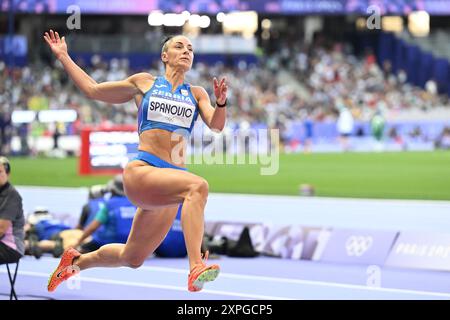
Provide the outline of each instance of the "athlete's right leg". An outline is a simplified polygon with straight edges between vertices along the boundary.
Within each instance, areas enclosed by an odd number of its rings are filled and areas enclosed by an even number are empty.
[[[107,244],[95,251],[82,255],[74,260],[74,265],[78,266],[80,270],[96,267],[116,267],[125,266],[133,268],[138,268],[150,254],[154,252],[168,232],[176,216],[177,210],[177,206],[167,208],[157,209],[151,211],[138,208],[135,216],[133,220],[132,228],[126,244]]]
[[[77,273],[78,271],[94,267],[113,267],[126,266],[136,268],[140,266],[144,261],[160,244],[168,232],[176,216],[177,210],[177,206],[173,206],[167,208],[151,210],[143,210],[139,208],[133,220],[132,228],[126,244],[108,244],[93,252],[81,255],[75,250],[71,248],[65,251],[58,266],[49,278],[48,291],[54,291],[60,283]]]

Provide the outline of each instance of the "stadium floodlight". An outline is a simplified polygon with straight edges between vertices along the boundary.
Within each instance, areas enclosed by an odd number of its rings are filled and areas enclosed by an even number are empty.
[[[367,21],[365,17],[360,17],[356,19],[355,24],[357,30],[360,31],[366,31],[367,29]]]
[[[420,37],[427,37],[430,31],[430,18],[429,14],[425,11],[415,11],[417,12],[412,12],[408,17],[408,28],[410,32],[413,36]]]
[[[218,14],[217,12],[216,19],[219,23],[225,22],[224,21],[226,17],[226,14],[222,12],[219,12]]]
[[[231,34],[237,32],[241,33],[245,37],[251,38],[254,34],[258,28],[258,14],[254,11],[245,11],[241,12],[232,12],[226,15],[226,17],[223,23],[223,29],[225,34]]]
[[[11,119],[12,123],[17,124],[26,123],[30,123],[34,121],[36,116],[36,112],[31,110],[16,110],[12,112]]]
[[[189,20],[189,24],[193,27],[200,27],[201,21],[201,17],[198,15],[196,14],[194,14],[190,16],[188,22]]]
[[[169,13],[165,13],[163,17],[163,25],[165,26],[176,27],[180,27],[184,25],[186,21],[186,20],[182,14]]]
[[[271,28],[272,23],[270,19],[263,19],[261,23],[261,27],[264,29],[266,29],[266,30]]]
[[[184,10],[181,14],[185,20],[186,21],[188,21],[191,14],[190,12],[185,10],[185,12]]]
[[[403,30],[403,21],[402,17],[398,16],[386,16],[382,17],[382,30],[385,31],[390,32],[401,33]]]
[[[210,18],[208,16],[204,15],[200,17],[200,23],[199,27],[202,28],[208,28],[210,25]]]
[[[154,26],[162,26],[164,21],[164,14],[160,11],[153,11],[149,14],[148,19],[148,21],[149,25]]]
[[[267,30],[263,30],[261,34],[261,36],[263,40],[267,40],[270,39],[270,31],[266,29]]]

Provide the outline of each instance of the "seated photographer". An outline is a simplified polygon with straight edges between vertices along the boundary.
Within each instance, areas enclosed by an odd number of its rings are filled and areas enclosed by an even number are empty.
[[[137,208],[131,203],[125,195],[122,175],[118,175],[108,183],[107,189],[111,192],[111,196],[99,204],[100,208],[93,219],[85,228],[75,247],[80,247],[80,251],[84,253],[94,251],[106,244],[111,243],[126,243],[131,227],[134,216]],[[92,240],[87,242],[85,240],[92,235]]]

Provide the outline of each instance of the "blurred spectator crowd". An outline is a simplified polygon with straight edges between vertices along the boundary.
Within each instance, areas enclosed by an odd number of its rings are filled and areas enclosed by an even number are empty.
[[[213,65],[197,63],[188,74],[186,81],[206,88],[213,101],[212,80],[214,76],[225,76],[229,84],[229,106],[228,126],[238,125],[243,122],[251,123],[265,123],[268,127],[284,129],[293,121],[336,121],[342,109],[349,109],[355,121],[369,121],[377,112],[383,114],[400,110],[430,110],[436,107],[449,107],[448,96],[437,94],[435,85],[432,80],[428,82],[425,89],[413,86],[406,82],[406,74],[401,71],[396,75],[390,72],[390,65],[377,66],[375,55],[369,51],[362,57],[353,56],[350,45],[335,42],[330,44],[316,43],[308,47],[286,43],[280,43],[278,50],[261,56],[257,64],[248,64],[242,61],[233,67],[220,62]],[[37,136],[54,132],[57,126],[59,134],[78,134],[80,127],[87,124],[105,125],[116,124],[136,124],[137,110],[134,101],[119,105],[114,105],[90,100],[83,96],[67,76],[60,63],[55,60],[53,66],[32,64],[23,68],[8,69],[0,60],[0,121],[2,128],[2,138],[8,134],[3,132],[10,123],[10,114],[12,110],[75,109],[79,118],[73,123],[44,125],[37,122],[17,128],[29,135]],[[155,63],[147,70],[131,70],[127,59],[113,59],[107,62],[94,54],[88,68],[82,60],[76,62],[97,82],[120,80],[134,73],[144,71],[157,75],[165,74],[162,63]]]

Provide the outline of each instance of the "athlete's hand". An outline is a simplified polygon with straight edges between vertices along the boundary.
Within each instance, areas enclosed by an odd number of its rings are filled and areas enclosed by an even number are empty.
[[[62,55],[67,54],[67,46],[65,41],[65,37],[60,38],[58,32],[54,32],[53,30],[48,31],[50,32],[45,32],[44,38],[47,43],[52,51],[56,58],[59,59]]]
[[[215,76],[213,80],[214,93],[216,98],[216,102],[221,105],[225,103],[226,101],[227,95],[227,91],[228,87],[226,83],[226,79],[225,77],[219,82]]]

